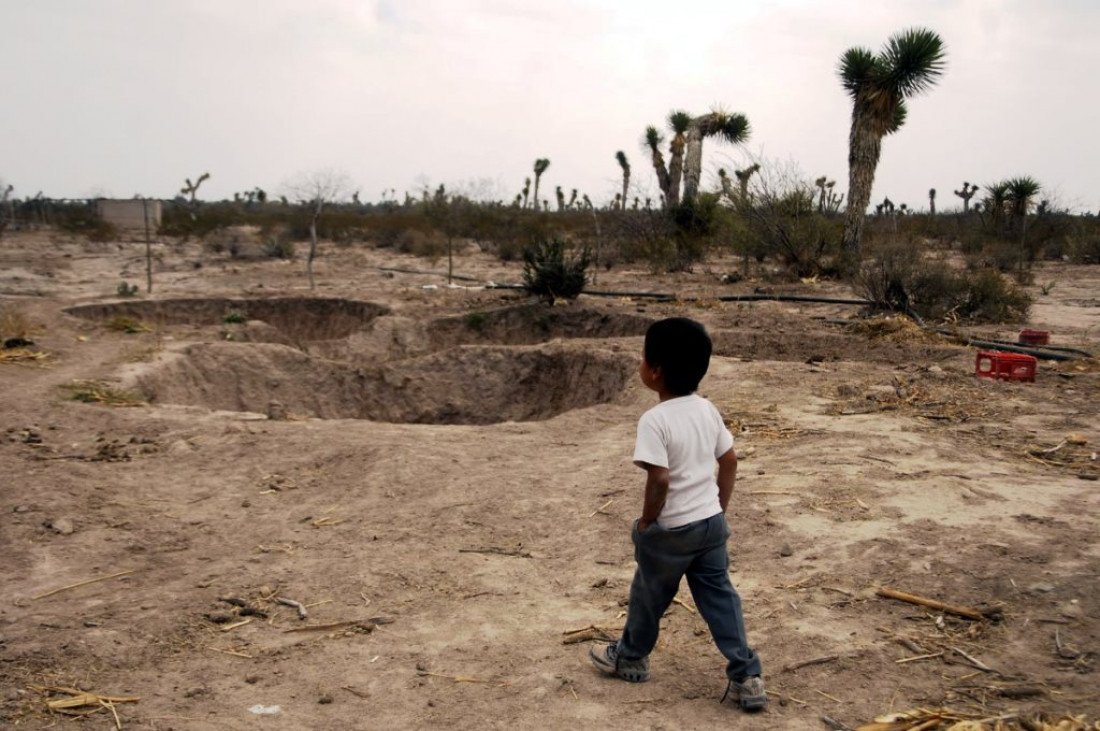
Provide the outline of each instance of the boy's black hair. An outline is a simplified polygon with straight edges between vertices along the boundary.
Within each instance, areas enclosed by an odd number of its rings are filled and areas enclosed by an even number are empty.
[[[650,326],[646,333],[643,353],[646,362],[652,367],[660,369],[666,390],[678,397],[694,393],[708,369],[712,348],[711,340],[702,324],[687,318],[678,317],[657,321]]]

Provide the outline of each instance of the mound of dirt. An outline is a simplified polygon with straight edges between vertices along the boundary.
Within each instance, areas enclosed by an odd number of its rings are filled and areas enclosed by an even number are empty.
[[[634,371],[633,359],[613,353],[563,344],[523,347],[463,346],[416,359],[369,368],[356,368],[343,363],[321,359],[289,347],[273,344],[210,343],[190,345],[149,371],[135,377],[135,388],[151,403],[191,405],[214,409],[266,413],[273,401],[292,415],[336,419],[361,419],[398,423],[476,424],[547,419],[570,410],[612,401],[622,392]]]
[[[264,321],[296,344],[345,338],[378,317],[389,312],[389,308],[370,302],[337,298],[278,298],[262,299],[202,298],[198,299],[173,299],[146,301],[125,301],[75,306],[64,310],[69,314],[88,320],[107,320],[121,316],[156,325],[184,325],[203,326],[220,325],[226,322]]]
[[[732,330],[719,330],[711,333],[716,355],[753,360],[767,360],[797,362],[812,360],[845,361],[865,360],[875,362],[900,363],[945,356],[959,350],[940,339],[930,342],[897,342],[887,339],[866,339],[839,332],[803,332],[794,337],[781,331],[737,328]]]

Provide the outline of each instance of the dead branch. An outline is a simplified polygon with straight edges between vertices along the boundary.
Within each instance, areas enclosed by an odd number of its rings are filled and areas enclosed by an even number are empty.
[[[489,547],[487,548],[479,548],[459,549],[458,553],[471,553],[490,554],[523,558],[532,558],[533,556],[528,552],[508,549],[504,549],[496,547]]]
[[[103,581],[128,575],[133,573],[137,570],[128,570],[105,576],[86,580],[62,587],[33,596],[31,600],[37,600],[63,592],[68,590]]]
[[[308,613],[305,606],[298,602],[284,597],[276,597],[275,602],[282,605],[289,606],[296,609],[300,619],[303,620],[307,619]]]
[[[351,620],[318,625],[291,628],[284,630],[284,633],[322,632],[354,627],[370,632],[376,629],[376,624],[368,620]]]
[[[946,613],[978,621],[1000,618],[1002,612],[998,609],[982,610],[965,606],[955,605],[893,589],[883,587],[877,590],[876,594],[881,597],[892,599],[930,608]]]

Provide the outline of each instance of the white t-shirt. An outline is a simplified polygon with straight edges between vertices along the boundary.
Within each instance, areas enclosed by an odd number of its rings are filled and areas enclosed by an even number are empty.
[[[715,474],[715,462],[733,446],[733,438],[713,404],[695,393],[662,402],[645,412],[639,421],[633,462],[644,469],[646,464],[669,469],[670,485],[666,501],[657,521],[662,528],[670,529],[722,513]]]

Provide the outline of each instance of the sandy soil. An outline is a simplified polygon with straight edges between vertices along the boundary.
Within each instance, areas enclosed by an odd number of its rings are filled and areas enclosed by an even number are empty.
[[[1100,715],[1096,653],[1100,650],[1100,549],[1097,544],[1100,371],[1095,365],[1041,363],[1035,384],[996,382],[973,377],[973,350],[907,336],[875,339],[829,322],[854,315],[851,307],[775,303],[678,305],[586,297],[566,307],[533,306],[513,291],[445,288],[438,277],[380,271],[379,266],[430,269],[429,263],[382,250],[325,247],[312,293],[299,263],[217,258],[193,244],[158,244],[154,296],[114,298],[119,279],[143,282],[142,246],[130,243],[99,245],[43,234],[21,234],[0,241],[0,303],[9,317],[24,318],[45,361],[0,364],[0,551],[0,723],[19,728],[66,727],[70,720],[46,709],[67,687],[140,701],[114,704],[123,728],[140,729],[675,728],[813,729],[825,715],[854,726],[888,711],[939,706],[990,717],[1009,712]],[[620,627],[633,565],[628,525],[640,512],[642,479],[630,461],[636,419],[654,400],[633,374],[646,322],[675,313],[699,317],[714,333],[717,355],[702,388],[735,429],[742,468],[731,512],[733,577],[744,598],[750,635],[764,661],[772,702],[767,713],[749,717],[720,703],[724,666],[686,589],[667,614],[649,683],[632,686],[597,674],[569,630]],[[1057,265],[1042,268],[1036,282],[1056,281],[1025,326],[1053,330],[1055,342],[1100,351],[1100,269]],[[720,261],[694,273],[655,277],[638,268],[601,272],[599,287],[703,295],[751,291],[759,282],[722,286]],[[1000,621],[978,622],[875,596],[881,586],[999,613]],[[517,281],[521,270],[469,249],[458,258],[457,272],[497,281]],[[71,400],[71,395],[135,397],[146,405],[121,407]],[[768,285],[789,292],[851,295],[836,284]],[[99,708],[81,727],[114,728],[110,710]],[[121,572],[130,573],[43,596],[52,590]],[[306,620],[275,596],[308,605]],[[278,705],[277,715],[257,716],[249,708]],[[982,332],[1012,338],[1016,324]]]

